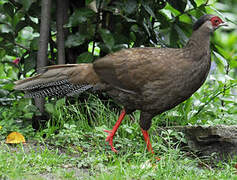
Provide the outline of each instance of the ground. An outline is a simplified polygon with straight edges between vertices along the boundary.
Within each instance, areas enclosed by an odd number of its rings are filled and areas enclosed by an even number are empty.
[[[61,147],[56,145],[33,141],[29,141],[25,144],[9,145],[2,141],[0,147],[0,168],[1,170],[0,175],[1,179],[44,179],[48,180],[59,179],[180,179],[237,179],[236,170],[234,164],[236,160],[224,163],[223,161],[213,165],[208,159],[200,159],[189,152],[181,151],[178,146],[178,144],[175,144],[168,139],[166,139],[168,143],[162,142],[161,144],[153,143],[156,151],[160,150],[159,157],[162,159],[158,162],[150,153],[146,152],[145,145],[141,144],[136,147],[131,146],[131,141],[128,140],[129,145],[122,144],[127,140],[122,140],[117,147],[121,146],[118,154],[116,154],[110,150],[106,144],[101,141],[99,145],[92,138],[89,143],[84,144],[84,147],[74,146],[76,145]],[[137,146],[134,142],[132,145]],[[158,139],[153,138],[153,141]]]
[[[214,162],[211,157],[200,158],[195,152],[188,151],[180,146],[188,142],[183,133],[179,133],[169,129],[157,132],[157,128],[190,123],[195,119],[190,119],[186,122],[184,116],[175,114],[176,111],[171,111],[154,118],[152,126],[149,131],[155,156],[147,151],[139,125],[139,111],[137,111],[131,116],[126,116],[114,138],[114,144],[119,154],[113,153],[105,139],[107,135],[103,129],[111,129],[115,123],[119,114],[117,110],[109,108],[98,100],[91,101],[90,105],[85,104],[65,106],[65,101],[58,100],[55,104],[49,104],[46,106],[48,110],[53,109],[50,121],[41,129],[35,132],[32,128],[30,118],[27,125],[23,126],[20,117],[17,113],[18,109],[11,109],[3,114],[5,118],[1,121],[0,152],[0,179],[22,179],[26,180],[39,179],[101,179],[166,179],[170,180],[175,179],[189,180],[198,179],[237,179],[236,163],[237,159],[235,158],[225,162]],[[26,140],[26,144],[9,145],[5,143],[6,136],[10,131],[18,131],[24,135]],[[203,124],[218,122],[212,119],[208,121],[206,112]],[[233,120],[226,121],[231,117],[225,118],[225,123],[237,123]],[[158,163],[156,159],[157,156],[161,159]],[[183,105],[176,108],[183,109]],[[17,123],[13,117],[18,118]],[[195,118],[200,120],[202,116]],[[199,121],[194,121],[197,125]],[[91,119],[91,123],[87,122]]]

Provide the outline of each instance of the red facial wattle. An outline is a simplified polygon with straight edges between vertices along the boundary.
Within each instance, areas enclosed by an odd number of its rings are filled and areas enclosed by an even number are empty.
[[[210,19],[210,20],[213,26],[214,27],[218,27],[220,24],[225,23],[218,17],[216,16]]]

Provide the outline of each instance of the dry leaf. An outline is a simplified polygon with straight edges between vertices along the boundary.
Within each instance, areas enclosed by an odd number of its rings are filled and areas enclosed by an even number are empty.
[[[23,135],[17,132],[13,132],[9,134],[6,139],[6,143],[12,144],[25,143],[25,139]]]

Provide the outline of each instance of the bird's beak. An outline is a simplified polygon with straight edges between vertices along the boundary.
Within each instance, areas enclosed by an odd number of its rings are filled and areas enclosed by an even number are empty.
[[[223,26],[228,26],[228,23],[226,22],[224,22],[218,25],[220,26],[218,27]]]
[[[228,26],[227,22],[223,22],[221,23],[217,26],[216,27],[215,29],[218,29],[223,26]]]

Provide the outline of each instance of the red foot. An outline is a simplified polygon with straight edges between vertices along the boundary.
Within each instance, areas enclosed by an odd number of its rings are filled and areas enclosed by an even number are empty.
[[[105,141],[109,142],[110,146],[111,146],[111,150],[115,152],[116,154],[117,152],[118,151],[114,148],[113,143],[113,137],[114,135],[112,130],[104,130],[104,132],[107,132],[109,134],[106,139]]]
[[[103,130],[109,134],[106,139],[107,143],[108,141],[111,147],[111,150],[115,152],[116,154],[117,152],[118,151],[114,148],[113,143],[113,138],[117,130],[121,123],[124,118],[124,117],[126,114],[126,113],[125,109],[123,109],[117,121],[112,130]]]

